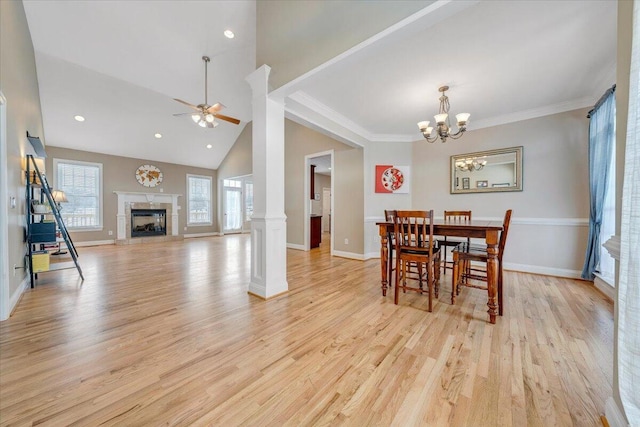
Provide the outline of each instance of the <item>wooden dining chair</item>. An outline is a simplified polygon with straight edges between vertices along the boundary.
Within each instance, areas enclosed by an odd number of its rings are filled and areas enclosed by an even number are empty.
[[[442,239],[438,239],[438,244],[441,248],[442,252],[443,263],[442,261],[443,272],[446,276],[446,269],[453,269],[453,261],[447,261],[447,251],[451,248],[458,246],[460,243],[465,242],[464,240],[444,236]],[[459,223],[461,224],[470,222],[472,217],[472,211],[468,210],[462,211],[450,211],[444,210],[444,218],[446,222]],[[466,238],[466,244],[470,244],[470,238]]]
[[[488,258],[487,246],[483,245],[474,245],[464,242],[456,246],[452,252],[453,258],[452,301],[453,304],[455,300],[455,295],[459,295],[461,286],[487,290],[487,286],[480,285],[470,282],[471,280],[487,282],[487,277],[486,266]],[[500,235],[497,258],[498,262],[498,274],[497,293],[499,316],[503,316],[503,256],[511,218],[512,209],[506,211],[503,223],[503,228]],[[483,269],[471,264],[472,261],[484,263]]]
[[[384,210],[385,221],[393,223],[395,222],[396,210]],[[388,235],[388,240],[391,246],[389,251],[395,251],[395,245],[394,232],[389,230]],[[388,274],[387,276],[388,278],[389,288],[392,280],[392,275],[395,270],[391,261],[388,266]]]
[[[437,298],[440,263],[440,250],[434,243],[433,232],[433,210],[427,211],[404,211],[398,210],[394,219],[394,233],[396,257],[396,266],[394,303],[398,305],[399,293],[400,288],[404,293],[408,290],[428,294],[428,311],[432,312],[432,301],[434,290]],[[418,282],[417,287],[407,285],[407,279]],[[417,275],[409,274],[412,265],[417,267]]]

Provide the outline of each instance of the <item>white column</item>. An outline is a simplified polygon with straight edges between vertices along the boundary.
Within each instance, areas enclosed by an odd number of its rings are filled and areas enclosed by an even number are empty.
[[[265,299],[288,291],[286,276],[286,216],[284,212],[284,105],[268,97],[268,82],[270,67],[263,65],[246,78],[253,92],[253,158],[254,211],[251,222],[251,280],[248,292]]]

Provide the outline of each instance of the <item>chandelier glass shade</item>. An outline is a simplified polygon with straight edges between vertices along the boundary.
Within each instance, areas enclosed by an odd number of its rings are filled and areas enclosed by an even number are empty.
[[[456,170],[464,172],[469,172],[478,171],[484,168],[487,163],[487,160],[481,160],[477,158],[469,158],[465,159],[457,160],[455,164]]]
[[[211,114],[198,113],[194,113],[191,117],[193,121],[202,127],[214,128],[218,126],[219,123],[215,121],[215,117]]]
[[[449,111],[450,107],[449,100],[445,92],[450,88],[447,86],[443,86],[438,89],[442,94],[438,101],[440,101],[439,114],[435,115],[434,118],[436,123],[435,134],[433,134],[434,128],[429,126],[430,121],[422,121],[417,124],[424,137],[429,143],[432,143],[439,139],[444,143],[448,138],[459,139],[466,130],[466,126],[470,115],[469,113],[460,113],[456,115],[457,129],[454,133],[449,120]]]

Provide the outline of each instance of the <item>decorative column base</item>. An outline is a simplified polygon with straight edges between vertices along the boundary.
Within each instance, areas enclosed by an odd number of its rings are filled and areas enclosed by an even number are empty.
[[[253,216],[251,222],[251,281],[249,285],[249,293],[264,299],[270,298],[288,291],[288,283],[286,279],[286,218],[257,218]]]

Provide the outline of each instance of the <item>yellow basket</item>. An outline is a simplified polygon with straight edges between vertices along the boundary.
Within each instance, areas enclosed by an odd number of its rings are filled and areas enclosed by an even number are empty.
[[[32,263],[33,273],[37,273],[47,271],[49,271],[50,267],[50,256],[48,252],[44,252],[42,253],[34,253],[32,256]]]

